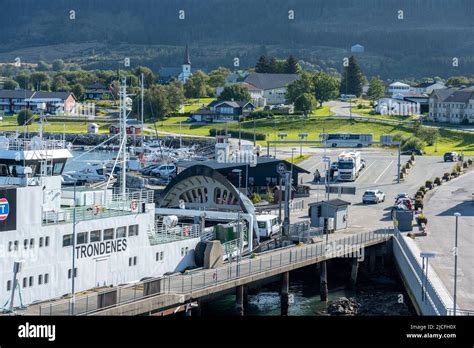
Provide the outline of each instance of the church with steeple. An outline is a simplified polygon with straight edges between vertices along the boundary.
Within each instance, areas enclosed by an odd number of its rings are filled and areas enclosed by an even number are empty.
[[[182,71],[178,76],[178,80],[184,83],[188,80],[187,79],[191,76],[191,65],[189,53],[188,45],[186,45],[184,57],[184,60],[182,66]]]
[[[186,45],[184,54],[184,58],[182,63],[181,68],[176,68],[172,67],[172,68],[165,67],[161,68],[158,72],[159,78],[159,82],[163,84],[167,84],[173,80],[177,80],[183,83],[185,83],[192,74],[191,69],[191,64],[189,50],[188,45]]]

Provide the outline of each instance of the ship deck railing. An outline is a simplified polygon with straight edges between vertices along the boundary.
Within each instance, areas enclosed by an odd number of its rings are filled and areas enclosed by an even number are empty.
[[[0,148],[5,150],[20,151],[28,151],[47,150],[51,150],[66,149],[67,148],[65,140],[59,140],[49,139],[43,140],[40,142],[30,139],[15,138],[17,139],[9,138],[8,143],[4,143],[0,144]]]
[[[136,214],[145,213],[146,209],[145,204],[149,203],[153,203],[153,190],[141,190],[139,191],[135,191],[127,192],[124,198],[123,194],[114,194],[106,201],[105,205],[97,204],[91,205],[62,208],[58,211],[43,211],[43,225],[77,222],[93,220],[97,219],[115,217]]]
[[[159,219],[155,223],[155,230],[149,232],[149,240],[152,245],[161,244],[182,240],[197,238],[200,238],[206,234],[202,233],[200,224],[184,223],[179,223],[175,226],[167,226],[163,224]]]

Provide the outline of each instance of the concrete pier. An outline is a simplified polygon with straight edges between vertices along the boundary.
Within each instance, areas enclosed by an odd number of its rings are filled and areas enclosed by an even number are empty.
[[[327,302],[328,293],[327,278],[327,263],[328,262],[324,261],[320,263],[320,295],[321,301]]]
[[[373,247],[369,249],[368,258],[369,256],[369,270],[370,272],[374,272],[376,264],[376,251],[374,247]]]
[[[289,272],[285,272],[281,274],[281,291],[280,295],[281,301],[281,315],[283,316],[287,316],[288,314],[289,302]]]
[[[241,285],[236,287],[236,294],[235,311],[237,316],[244,316],[244,285]]]
[[[351,276],[350,280],[349,287],[353,289],[356,285],[358,273],[358,264],[359,266],[358,258],[356,257],[351,259]]]

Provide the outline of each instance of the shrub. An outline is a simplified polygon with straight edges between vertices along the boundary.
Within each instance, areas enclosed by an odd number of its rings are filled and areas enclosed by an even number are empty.
[[[444,172],[443,178],[445,181],[449,181],[450,179],[450,173],[446,172],[445,174]]]
[[[425,187],[427,188],[431,188],[433,186],[433,182],[431,180],[427,180],[425,183]]]
[[[440,184],[441,186],[441,179],[438,177],[437,176],[434,180],[434,183],[439,186]]]
[[[17,121],[18,125],[22,126],[25,125],[30,125],[33,121],[33,113],[30,109],[26,109],[24,108],[18,113],[17,117]]]
[[[406,163],[405,168],[408,169],[410,168],[410,164],[408,163]]]
[[[423,198],[424,196],[424,192],[420,191],[417,191],[415,195],[415,199],[416,197],[420,197]]]
[[[464,168],[468,168],[468,163],[467,162],[463,162],[462,167]]]
[[[415,161],[415,156],[413,152],[410,158],[412,161]]]
[[[251,194],[250,198],[252,202],[253,203],[255,204],[261,202],[262,200],[259,194],[255,192]]]
[[[426,224],[427,222],[427,217],[423,214],[421,214],[417,216],[416,219],[419,224],[424,223]]]
[[[473,162],[472,159],[468,159],[468,162],[469,166],[472,165]]]
[[[406,168],[404,167],[402,167],[401,172],[401,174],[406,174],[407,172]]]
[[[272,202],[274,201],[274,197],[273,192],[269,186],[267,189],[266,198],[266,199],[268,202]]]
[[[419,191],[422,191],[423,193],[423,194],[427,192],[425,191],[427,191],[425,186],[420,186]]]
[[[459,164],[457,164],[455,168],[456,172],[461,172],[461,165]]]
[[[414,206],[415,210],[418,210],[419,208],[423,209],[424,204],[423,203],[423,199],[421,198],[416,198]]]

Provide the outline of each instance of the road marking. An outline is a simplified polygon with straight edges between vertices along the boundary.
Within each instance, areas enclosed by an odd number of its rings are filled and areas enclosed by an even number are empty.
[[[368,167],[364,168],[363,172],[361,172],[363,173],[359,175],[358,179],[359,179],[367,172],[369,168],[377,162],[377,160],[373,160],[375,161],[371,163]]]
[[[394,161],[393,159],[388,165],[384,171],[380,174],[374,182],[374,184],[378,182],[378,181],[386,172],[390,167]]]

